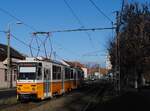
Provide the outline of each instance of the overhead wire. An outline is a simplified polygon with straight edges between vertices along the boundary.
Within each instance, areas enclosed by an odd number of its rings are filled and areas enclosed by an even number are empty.
[[[107,16],[96,4],[93,0],[89,0],[89,1],[97,10],[100,14],[104,16],[107,20],[111,22],[111,23],[112,28],[114,24],[110,17]],[[112,37],[113,35],[113,27],[112,29]]]
[[[45,50],[42,50],[31,46],[25,42],[17,38],[14,34],[10,34],[13,38],[27,47],[33,49],[33,50],[45,53]],[[57,54],[57,58],[58,57],[61,59],[63,59],[63,57],[61,57]]]
[[[111,18],[106,15],[96,4],[93,0],[89,0],[89,1],[97,10],[100,14],[104,16],[107,20],[111,22],[111,24],[112,28],[111,27],[112,31],[111,33],[113,38],[114,34],[114,30],[113,29],[115,29],[114,24],[114,23],[111,19]]]
[[[46,46],[48,46],[48,43],[46,42],[49,42],[51,50],[50,55],[49,53],[49,57],[51,57],[53,49],[52,50],[53,46],[52,48],[52,43],[50,37],[50,32],[33,32],[33,35],[35,36],[39,36],[37,35],[43,36],[47,35],[46,36],[44,39],[44,40],[39,38],[40,42],[40,45],[38,42],[38,40],[36,40],[39,45],[38,45],[39,49],[42,45],[45,51],[45,55],[47,59],[48,56],[47,52],[50,52],[46,50]],[[38,37],[35,37],[35,39],[36,38]]]
[[[12,37],[19,42],[22,43],[22,44],[30,49],[31,56],[33,56],[33,52],[32,49],[38,51],[37,54],[38,56],[39,54],[39,52],[44,52],[44,53],[46,52],[40,49],[42,44],[38,44],[40,43],[38,41],[36,37],[36,42],[38,46],[38,48],[32,47],[33,36],[32,38],[29,44],[28,44],[25,42],[17,38],[15,35],[11,34]],[[30,29],[34,31],[36,31],[38,30],[34,27],[24,22],[24,21],[12,14],[8,11],[2,8],[0,8],[0,11],[4,13],[14,19],[20,22],[24,25]],[[49,47],[51,47],[51,51],[50,56],[52,56],[53,51],[52,53],[53,50],[52,47],[53,49],[51,39],[49,36],[49,41],[51,46]],[[38,37],[39,41],[41,41],[41,42],[43,41],[39,38]],[[0,29],[0,32],[4,32],[4,33],[7,31],[1,31]]]
[[[3,33],[7,32],[5,31],[0,30],[0,32],[5,32]]]
[[[70,32],[83,31],[93,31],[102,30],[106,30],[115,29],[115,27],[109,27],[103,28],[97,27],[95,28],[82,28],[72,29],[58,30],[54,30],[49,32],[53,33],[66,32]]]
[[[17,38],[14,34],[10,34],[14,39],[21,43],[29,48],[30,46],[30,45],[23,41]],[[32,49],[38,51],[38,49],[34,47],[31,46]],[[40,50],[40,52],[45,52],[42,50]]]
[[[31,29],[32,30],[37,31],[34,27],[28,24],[27,24],[23,21],[9,12],[1,8],[0,7],[0,11],[8,15],[18,21],[19,21],[27,27]],[[93,29],[95,28],[91,29],[80,29],[66,30],[52,31],[50,31],[54,33],[57,32],[64,32],[79,31],[87,31],[92,30],[93,31],[98,30],[109,29],[111,28],[100,28],[102,29],[98,28]],[[75,18],[81,26],[81,28],[84,28],[84,26],[82,22],[81,21],[72,8],[68,3],[66,0],[64,0],[64,1],[71,12]],[[39,50],[40,46],[38,44],[38,49],[34,47],[31,46],[31,44],[28,44],[23,41],[19,39],[15,36],[11,34],[13,38],[20,42],[21,43],[28,47],[30,47],[30,49],[33,49],[41,52],[40,48]],[[87,33],[88,36],[90,41],[92,42],[92,40],[90,35],[91,34]],[[0,31],[1,32],[7,32],[5,31]],[[94,43],[90,43],[92,44]],[[43,50],[42,52],[44,52]]]
[[[64,0],[64,1],[66,5],[67,6],[74,17],[78,22],[81,26],[83,29],[84,26],[82,22],[81,21],[72,8],[66,0]]]
[[[6,14],[16,20],[20,22],[25,26],[34,31],[36,31],[38,30],[34,27],[26,23],[22,20],[17,17],[6,10],[2,8],[0,8],[0,11]],[[33,38],[32,38],[28,46],[30,47],[30,52],[32,57],[33,56],[32,49],[34,47],[30,46],[33,44],[31,44],[33,40]],[[38,42],[37,38],[36,37],[36,42],[38,47],[38,51],[37,56],[39,53],[40,47],[41,47]],[[28,45],[22,41],[18,40],[21,42],[25,45],[25,44]],[[2,30],[2,32],[3,32],[3,31]],[[39,39],[39,38],[38,37],[38,39]],[[44,47],[45,49],[45,46]],[[31,47],[32,47],[32,48],[31,49]]]
[[[40,49],[40,46],[37,38],[35,38],[38,49],[37,55],[36,56],[38,57]]]
[[[92,1],[94,0],[89,0],[90,2],[98,11],[100,13],[106,18],[108,19],[106,20],[109,20],[112,24],[113,22],[101,9],[95,4],[96,3]]]
[[[31,45],[33,40],[33,37],[32,37],[30,42],[29,45],[30,53],[33,58],[33,56]]]
[[[89,0],[89,1],[97,10],[100,14],[104,16],[107,20],[111,22],[111,23],[112,28],[114,24],[110,17],[107,16],[96,4],[93,0]],[[112,29],[112,37],[113,35],[113,27]]]
[[[48,37],[48,38],[50,45],[51,51],[49,57],[50,55],[50,59],[51,58],[53,50],[52,41],[50,37]]]
[[[84,24],[83,24],[73,9],[66,0],[64,0],[64,2],[74,17],[77,21],[80,26],[81,24],[81,28],[85,28]],[[88,36],[92,47],[94,48],[94,44],[90,34],[87,32],[84,33]]]
[[[0,11],[6,14],[16,20],[19,21],[27,27],[31,29],[32,30],[37,31],[34,27],[26,23],[17,17],[12,14],[6,10],[2,8],[0,8]]]
[[[58,46],[60,46],[63,51],[64,49],[64,51],[77,56],[81,56],[80,55],[73,51],[61,45],[61,47],[59,42],[59,44],[57,43]]]

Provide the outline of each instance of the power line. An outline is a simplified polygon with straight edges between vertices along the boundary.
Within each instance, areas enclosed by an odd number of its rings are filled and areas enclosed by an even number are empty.
[[[5,32],[7,31],[4,31],[0,30],[0,32],[6,33]]]
[[[34,31],[37,31],[34,27],[26,23],[22,20],[12,14],[6,10],[5,10],[2,8],[0,8],[0,11],[6,14],[16,20],[21,22],[23,25]],[[30,48],[31,55],[33,56],[32,52],[32,48],[33,49],[38,51],[37,56],[40,50],[40,46],[39,46],[37,38],[36,37],[36,42],[38,46],[38,49],[36,49],[36,48],[31,46],[32,44],[31,45],[33,38],[30,43],[31,44],[27,44],[23,41],[22,41],[14,36],[15,35],[12,35],[16,40],[20,42],[26,46]],[[39,38],[38,37],[38,39],[39,39]],[[45,49],[45,46],[44,47]],[[43,52],[44,52],[44,51],[43,50]]]
[[[71,29],[59,30],[55,30],[47,32],[33,32],[33,34],[44,33],[57,33],[68,32],[72,32],[85,31],[92,31],[105,30],[109,30],[117,28],[115,27],[107,27],[103,28],[98,27],[94,28],[83,28]]]
[[[31,47],[31,46],[25,42],[17,38],[15,35],[11,34],[12,37],[16,40],[29,48],[30,48],[30,47],[34,50],[38,51],[40,49],[34,48],[36,47]],[[42,50],[39,51],[41,52],[45,52]]]
[[[23,23],[24,25],[32,30],[36,31],[36,29],[32,26],[26,23],[17,17],[12,14],[6,10],[5,10],[2,8],[0,8],[0,11],[6,14],[14,19]]]
[[[51,50],[49,57],[51,57],[53,49],[51,40],[50,36],[51,32],[44,32],[40,31],[42,32],[34,32],[32,33],[34,36],[41,35],[43,35],[47,37],[43,40],[39,38],[39,39],[41,43],[42,44],[38,45],[39,48],[43,45],[45,52],[45,56],[47,57],[48,56],[47,53],[46,46],[46,42],[49,42]],[[35,37],[36,39],[37,45],[38,43],[37,37]],[[48,44],[47,43],[47,45],[48,45]],[[37,55],[38,55],[38,54],[37,53]]]
[[[17,38],[15,35],[11,34],[11,38],[12,37],[16,40],[24,45],[29,48],[30,48],[31,54],[32,54],[31,48],[32,49],[36,51],[38,51],[38,53],[41,52],[45,53],[45,50],[41,50],[38,46],[38,48],[33,47],[29,44],[28,44],[25,42]],[[49,37],[49,39],[50,39],[50,38]]]
[[[40,31],[41,32],[33,32],[33,35],[42,34],[47,34],[45,35],[49,34],[48,35],[52,33],[58,33],[67,32],[71,32],[84,31],[93,31],[102,30],[106,30],[115,29],[115,27],[109,27],[111,28],[107,27],[109,28],[86,28],[72,29],[60,30],[56,30],[48,32],[44,32]],[[68,50],[68,52],[69,52],[73,53],[78,56],[79,55],[73,52]],[[53,50],[52,44],[50,47],[51,47],[51,50]],[[50,42],[52,41],[48,41]],[[64,49],[63,47],[62,49]],[[50,38],[49,37],[49,39],[50,39]],[[41,42],[42,42],[42,41],[41,40]],[[51,44],[52,43],[50,43],[50,44]],[[52,51],[51,52],[52,54]]]
[[[97,10],[100,14],[104,16],[107,20],[111,22],[111,26],[113,27],[114,24],[112,20],[99,8],[92,0],[89,0],[89,1]],[[112,28],[112,36],[113,38],[113,29],[114,29],[116,28]]]
[[[66,0],[64,0],[64,1],[66,5],[67,6],[74,17],[78,22],[81,26],[83,29],[84,26],[82,22],[81,22],[79,18],[76,14],[72,8]]]
[[[19,39],[14,35],[11,33],[10,35],[16,40],[23,44],[24,45],[28,47],[30,47],[30,45],[23,41]],[[34,48],[36,47],[31,47],[32,49],[37,50],[39,49]],[[1,32],[6,33],[6,31],[0,31]]]
[[[83,31],[92,31],[105,30],[115,29],[115,27],[109,27],[103,28],[98,27],[94,28],[82,28],[72,29],[58,30],[50,31],[50,33],[54,33],[63,32],[70,32]]]
[[[88,52],[81,55],[84,55],[93,54],[101,52],[101,50],[95,50],[97,51]]]
[[[114,22],[100,9],[92,0],[89,0],[91,4],[93,4],[94,7],[106,18],[112,23]]]
[[[56,46],[57,44],[58,46],[59,47],[63,50],[71,54],[78,56],[80,56],[80,55],[69,49],[60,44],[61,43],[55,42]]]
[[[53,47],[51,38],[49,36],[49,42],[51,50],[49,57],[50,55],[50,59],[52,57]]]
[[[79,24],[79,26],[80,24],[82,28],[85,28],[84,24],[83,24],[73,9],[66,0],[64,0],[64,2],[72,14]],[[91,36],[88,32],[85,32],[85,33],[89,38],[91,45],[92,46],[94,46]]]

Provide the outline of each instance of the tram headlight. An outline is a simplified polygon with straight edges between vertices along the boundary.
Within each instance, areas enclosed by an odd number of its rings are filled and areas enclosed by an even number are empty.
[[[36,85],[31,85],[32,91],[36,91]]]
[[[32,91],[35,91],[35,88],[33,86]]]
[[[21,90],[20,86],[19,88],[18,86],[17,90]]]

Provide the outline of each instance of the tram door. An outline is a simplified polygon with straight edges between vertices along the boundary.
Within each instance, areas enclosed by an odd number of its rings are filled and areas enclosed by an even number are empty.
[[[75,87],[76,89],[77,87],[77,71],[75,69],[74,74],[74,80],[73,84]]]
[[[45,97],[49,97],[50,95],[50,69],[44,69],[44,95]]]
[[[64,93],[65,92],[64,87],[64,83],[65,75],[65,71],[63,67],[61,71],[62,84],[62,92]]]

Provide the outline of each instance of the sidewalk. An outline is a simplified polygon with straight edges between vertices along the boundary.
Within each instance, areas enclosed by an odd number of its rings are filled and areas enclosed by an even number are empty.
[[[14,88],[0,88],[0,92],[5,91],[11,91],[16,90],[16,87],[12,87]]]
[[[0,99],[4,99],[14,96],[16,96],[16,88],[2,88],[4,89],[0,89]]]

